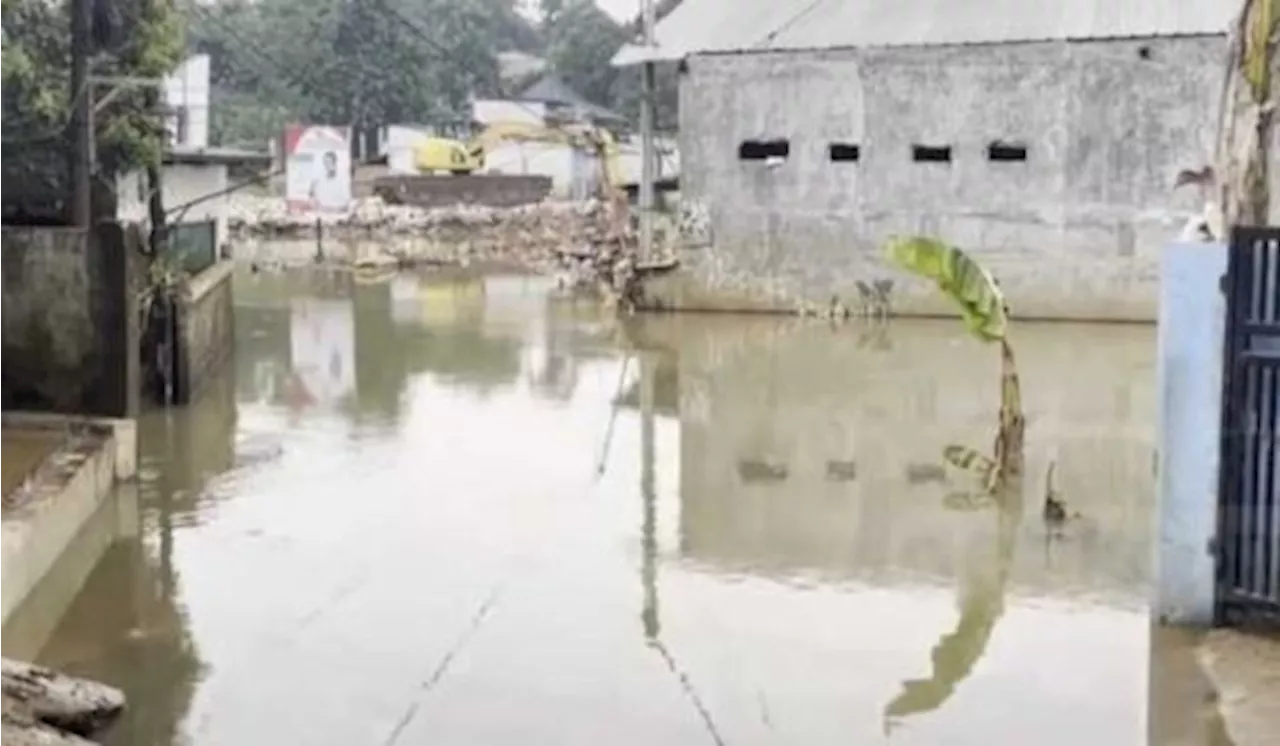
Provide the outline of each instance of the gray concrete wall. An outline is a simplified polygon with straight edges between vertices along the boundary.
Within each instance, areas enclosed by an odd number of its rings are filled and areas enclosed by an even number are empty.
[[[1198,194],[1170,191],[1178,169],[1205,164],[1211,147],[1224,41],[1216,37],[1178,39],[1021,44],[702,56],[692,58],[680,90],[682,191],[711,210],[713,247],[685,252],[686,278],[661,290],[679,306],[792,308],[799,298],[826,304],[834,295],[855,300],[854,281],[892,275],[899,278],[895,304],[903,312],[939,313],[948,310],[923,283],[907,282],[880,262],[880,243],[892,233],[930,233],[975,252],[1002,280],[1015,313],[1026,317],[1155,320],[1158,251],[1199,204]],[[738,158],[738,146],[747,139],[789,139],[790,156],[777,167]],[[996,139],[1018,141],[1029,149],[1026,162],[990,162],[985,149]],[[951,164],[912,162],[914,144],[952,146]],[[830,162],[826,150],[833,141],[860,145],[859,162]]]
[[[191,279],[189,299],[183,302],[178,311],[180,345],[178,351],[175,403],[186,404],[194,400],[210,380],[214,379],[226,366],[234,347],[233,264],[232,260],[223,260]]]
[[[110,492],[117,479],[131,479],[136,461],[136,429],[131,421],[118,422],[20,417],[6,415],[4,427],[45,428],[66,433],[74,425],[79,433],[70,437],[34,472],[29,485],[21,490],[22,495],[6,495],[2,548],[3,588],[0,612],[6,622],[68,548]],[[117,427],[123,434],[123,441],[117,439]],[[122,453],[125,461],[117,460]]]
[[[3,228],[3,365],[4,407],[128,418],[136,414],[140,382],[138,356],[139,324],[135,283],[140,275],[139,235],[113,224],[103,224],[93,233],[68,228]]]

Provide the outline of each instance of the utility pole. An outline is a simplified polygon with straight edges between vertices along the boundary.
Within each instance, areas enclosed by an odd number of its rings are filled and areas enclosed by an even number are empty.
[[[71,0],[71,69],[70,73],[71,143],[69,150],[71,191],[69,207],[69,220],[74,227],[89,228],[91,223],[91,188],[93,149],[92,96],[89,81],[89,66],[92,41],[91,0]]]
[[[647,51],[646,58],[642,65],[642,92],[640,112],[641,148],[641,182],[639,186],[641,260],[654,260],[654,184],[656,155],[654,144],[655,71],[652,56],[655,50],[654,28],[656,21],[653,0],[641,0],[644,45]]]

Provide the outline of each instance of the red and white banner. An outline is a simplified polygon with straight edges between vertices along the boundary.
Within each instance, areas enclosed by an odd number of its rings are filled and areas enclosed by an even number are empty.
[[[350,144],[350,130],[346,127],[290,125],[286,128],[284,138],[287,206],[291,212],[345,213],[349,210],[352,202]]]

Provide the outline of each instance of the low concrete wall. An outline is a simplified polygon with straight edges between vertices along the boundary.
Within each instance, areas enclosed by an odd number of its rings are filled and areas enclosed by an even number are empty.
[[[174,395],[176,404],[186,404],[193,401],[208,381],[217,375],[227,363],[234,347],[233,262],[224,259],[191,280],[189,299],[183,302],[178,311],[178,332],[179,342]]]
[[[3,272],[3,373],[4,407],[128,418],[136,414],[140,381],[138,354],[139,324],[135,278],[140,277],[139,235],[116,224],[102,224],[93,232],[62,228],[4,228],[2,234]]]
[[[552,192],[552,180],[549,176],[529,175],[492,175],[479,174],[450,176],[389,176],[376,179],[373,192],[389,204],[402,204],[425,208],[436,208],[462,204],[496,207],[511,207],[539,202]]]
[[[1161,261],[1160,317],[1158,331],[1159,441],[1158,485],[1159,507],[1158,581],[1154,612],[1162,622],[1206,626],[1213,621],[1215,596],[1215,559],[1212,543],[1217,531],[1218,480],[1221,416],[1225,305],[1219,283],[1227,267],[1227,251],[1224,245],[1178,244],[1166,248]]]
[[[2,608],[3,619],[7,620],[54,565],[109,494],[117,480],[131,478],[136,467],[136,431],[134,422],[5,414],[5,427],[48,428],[68,433],[65,442],[38,467],[28,487],[19,495],[7,495],[2,525]]]
[[[24,599],[4,621],[4,651],[6,656],[23,660],[35,660],[46,645],[111,545],[120,539],[137,536],[139,532],[138,487],[137,483],[118,484],[84,524],[44,575],[32,588]]]
[[[750,246],[686,248],[678,252],[680,271],[646,282],[646,292],[658,308],[677,310],[792,313],[822,311],[836,299],[847,308],[857,309],[861,298],[856,284],[892,278],[891,305],[893,315],[911,317],[956,317],[955,305],[937,292],[936,286],[878,260],[847,268],[817,256],[807,265],[766,244]],[[1155,320],[1154,298],[1157,281],[1157,260],[1153,257],[1108,264],[1091,260],[1087,268],[1069,270],[1057,265],[1053,270],[1027,262],[998,262],[980,257],[1000,282],[1015,318],[1023,320],[1064,320],[1150,323]]]

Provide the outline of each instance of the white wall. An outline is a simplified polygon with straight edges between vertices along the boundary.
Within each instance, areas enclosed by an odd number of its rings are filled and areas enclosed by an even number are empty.
[[[166,105],[175,109],[180,108],[186,110],[186,124],[185,133],[179,133],[177,115],[170,115],[168,122],[172,144],[194,147],[209,147],[210,75],[210,57],[202,54],[189,57],[164,80],[164,97]]]
[[[545,105],[539,102],[531,102],[497,99],[475,99],[472,104],[472,119],[484,125],[490,125],[501,122],[506,123],[516,123],[540,125],[544,123],[546,110]]]
[[[194,204],[180,215],[176,211],[182,206],[207,195],[224,191],[228,186],[228,170],[226,164],[166,164],[162,173],[163,203],[169,220],[175,222],[196,222],[214,219],[217,223],[216,234],[219,248],[227,241],[227,215],[230,196],[225,194]],[[118,215],[122,220],[148,224],[147,196],[145,174],[140,170],[120,176],[117,183]]]
[[[385,144],[389,172],[397,174],[417,174],[417,169],[415,164],[414,149],[417,143],[431,136],[430,132],[427,128],[402,125],[389,125],[386,129],[386,137]]]
[[[552,196],[570,199],[583,199],[594,193],[598,183],[599,171],[598,161],[594,156],[564,144],[531,142],[511,142],[498,145],[487,153],[484,173],[494,173],[549,176],[552,180]]]

